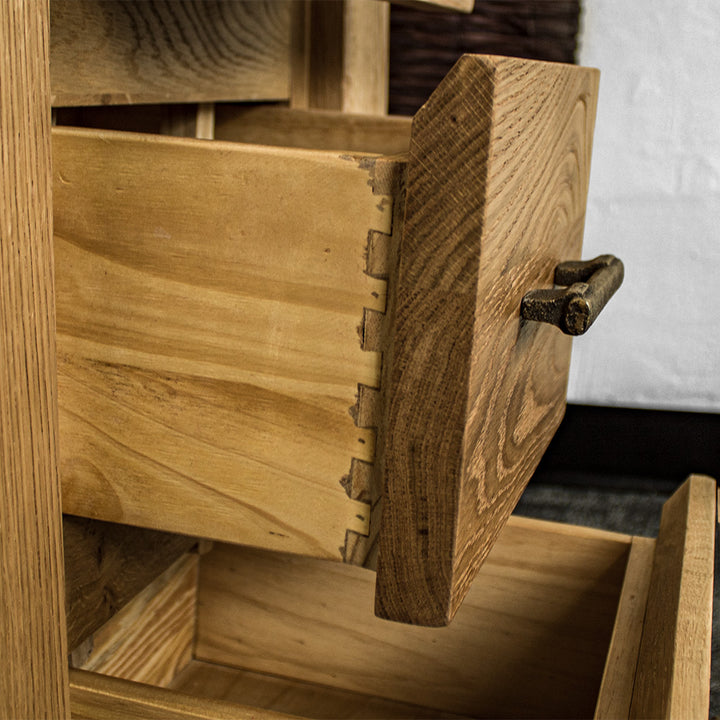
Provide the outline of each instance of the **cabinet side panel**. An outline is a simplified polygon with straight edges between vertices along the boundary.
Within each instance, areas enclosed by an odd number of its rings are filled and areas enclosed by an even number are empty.
[[[0,655],[4,669],[0,675],[0,717],[68,717],[61,512],[57,474],[57,425],[51,195],[50,116],[47,60],[48,2],[17,1],[0,3],[0,141],[2,161],[0,180]]]

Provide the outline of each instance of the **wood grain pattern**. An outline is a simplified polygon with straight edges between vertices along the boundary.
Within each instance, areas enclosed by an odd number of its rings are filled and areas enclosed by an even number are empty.
[[[709,700],[712,620],[716,485],[712,478],[696,475],[689,478],[664,505],[655,552],[647,608],[630,713],[631,718],[703,718],[709,715]]]
[[[68,648],[72,651],[198,542],[195,538],[64,515],[63,520]]]
[[[444,625],[450,621],[540,459],[564,413],[570,341],[553,327],[521,322],[519,312],[522,295],[534,287],[551,286],[554,268],[561,260],[580,257],[598,80],[597,71],[569,66],[504,58],[464,56],[413,120],[405,220],[399,255],[396,310],[391,344],[383,360],[390,365],[389,401],[385,425],[388,432],[383,477],[385,487],[376,607],[379,617],[425,625]]]
[[[392,0],[393,3],[400,5],[417,8],[419,10],[429,10],[452,11],[466,13],[472,12],[475,4],[475,0]]]
[[[197,659],[268,673],[471,716],[481,711],[484,717],[592,717],[621,590],[630,539],[589,531],[577,537],[551,523],[510,519],[451,626],[441,629],[389,623],[372,616],[374,575],[364,568],[219,544],[202,560],[199,591]]]
[[[316,110],[299,110],[271,104],[262,105],[222,104],[217,107],[216,118],[216,138],[222,140],[313,149],[376,153],[387,155],[407,153],[410,141],[411,117],[385,116]]]
[[[345,486],[354,459],[371,463],[374,456],[374,431],[357,427],[349,410],[355,407],[359,384],[378,387],[381,354],[363,350],[359,329],[368,310],[384,311],[387,281],[365,273],[369,231],[389,232],[393,198],[373,191],[375,162],[371,157],[55,128],[57,289],[63,501],[65,512],[204,537],[341,559],[347,530],[368,534],[368,504],[349,497]]]
[[[73,653],[72,662],[74,667],[114,677],[160,686],[167,686],[191,661],[195,634],[198,563],[198,555],[184,555],[152,582],[93,635],[86,647]]]
[[[68,708],[60,497],[57,473],[57,413],[53,276],[49,82],[47,66],[48,2],[17,1],[0,3],[0,425],[0,653],[3,668],[0,678],[0,718],[67,718]]]
[[[216,0],[183,0],[177,3],[158,0],[118,0],[114,2],[97,2],[93,0],[54,0],[51,4],[51,35],[50,58],[52,100],[53,106],[283,99],[289,98],[290,5],[282,0],[253,0],[248,2]]]
[[[389,4],[380,0],[304,0],[296,4],[294,14],[291,104],[293,108],[331,110],[354,113],[383,114],[387,113],[389,80]]]
[[[595,711],[595,720],[615,720],[629,717],[630,708],[646,608],[656,541],[650,538],[634,537],[632,542],[612,637]]]
[[[70,673],[70,705],[73,720],[283,720],[293,717],[270,711],[263,711],[217,700],[199,698],[165,689],[81,670],[73,669]]]
[[[240,703],[263,710],[271,710],[318,720],[342,720],[380,718],[384,720],[405,718],[413,720],[451,718],[459,717],[450,713],[441,713],[414,705],[396,702],[348,691],[197,661],[193,661],[173,682],[170,687],[194,696],[211,698]]]

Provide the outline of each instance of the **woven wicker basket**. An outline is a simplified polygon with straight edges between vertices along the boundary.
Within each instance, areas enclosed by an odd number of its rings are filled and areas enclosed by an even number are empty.
[[[570,63],[574,62],[580,11],[580,0],[476,0],[476,7],[471,15],[419,11],[394,5],[391,12],[390,97],[390,113],[412,115],[422,105],[459,57],[466,52],[504,55]]]

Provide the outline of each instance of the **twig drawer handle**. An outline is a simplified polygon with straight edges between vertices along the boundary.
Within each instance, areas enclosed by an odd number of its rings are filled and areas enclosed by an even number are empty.
[[[521,316],[527,320],[543,322],[554,325],[569,335],[581,335],[587,331],[624,280],[624,268],[622,262],[612,255],[603,255],[589,261],[571,261],[560,263],[555,269],[554,284],[566,287],[530,291],[523,298],[521,305]]]

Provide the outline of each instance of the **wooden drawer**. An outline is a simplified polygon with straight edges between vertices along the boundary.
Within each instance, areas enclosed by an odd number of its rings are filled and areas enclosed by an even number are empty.
[[[658,540],[512,517],[500,536],[450,628],[421,628],[383,621],[372,616],[374,578],[369,570],[317,559],[218,544],[207,554],[185,556],[73,655],[77,669],[70,674],[73,718],[163,717],[252,718],[298,717],[327,718],[551,717],[555,718],[704,717],[708,714],[715,508],[715,482],[695,475],[665,505]]]
[[[54,201],[62,496],[66,513],[373,567],[379,554],[377,612],[384,617],[429,625],[446,624],[453,616],[563,416],[571,339],[549,325],[521,320],[520,301],[529,290],[551,286],[558,262],[580,258],[598,77],[592,69],[504,58],[464,56],[414,119],[406,154],[387,155],[357,150],[313,150],[62,128],[54,131]],[[388,136],[408,131],[406,120],[376,121]]]

